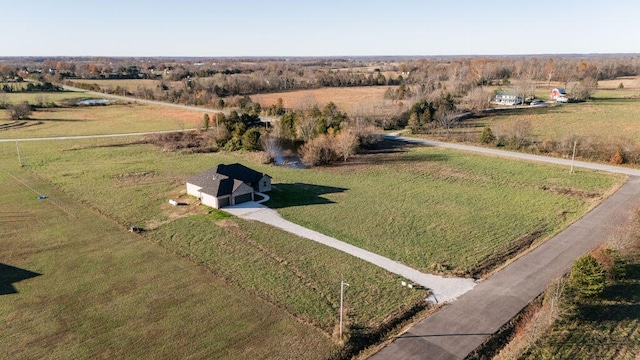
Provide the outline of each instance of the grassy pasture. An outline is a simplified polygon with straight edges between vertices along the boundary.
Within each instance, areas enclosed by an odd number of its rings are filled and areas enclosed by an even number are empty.
[[[622,181],[622,177],[581,170],[578,174],[569,174],[568,169],[475,155],[434,148],[411,148],[404,152],[375,156],[363,163],[355,162],[332,168],[303,170],[289,169],[257,164],[246,156],[226,153],[185,155],[177,154],[164,154],[149,145],[118,146],[102,139],[74,143],[68,142],[43,145],[34,143],[21,143],[23,162],[77,198],[93,205],[126,225],[150,225],[171,219],[161,208],[170,196],[178,196],[187,177],[219,163],[243,162],[272,176],[276,185],[269,204],[290,220],[356,245],[427,271],[441,269],[464,273],[515,244],[519,238],[535,232],[542,237],[550,235],[578,217],[611,188]],[[9,153],[15,152],[15,147],[7,147]]]
[[[170,107],[134,103],[132,104],[40,109],[34,111],[25,125],[0,131],[0,138],[17,138],[107,134],[152,131],[188,129],[202,125],[202,113]],[[9,123],[8,112],[0,110],[0,124]]]
[[[507,109],[485,117],[464,121],[463,127],[453,130],[451,134],[454,138],[478,140],[484,126],[490,126],[496,135],[511,133],[515,123],[519,120],[527,121],[530,125],[530,136],[532,140],[539,142],[550,141],[563,141],[576,138],[586,141],[585,145],[590,141],[613,144],[619,144],[624,147],[640,146],[640,90],[629,87],[622,89],[605,89],[597,90],[590,101],[579,103],[572,103],[542,107],[520,108]],[[542,99],[548,99],[548,89],[538,89],[538,97]]]
[[[236,155],[191,155],[165,154],[148,145],[126,145],[111,139],[20,144],[25,164],[79,201],[116,220],[124,230],[129,224],[151,229],[144,236],[163,247],[169,252],[188,258],[208,269],[214,274],[253,296],[273,304],[286,313],[322,332],[325,340],[335,336],[337,321],[336,313],[339,303],[339,279],[349,280],[347,333],[356,332],[362,334],[375,333],[378,326],[391,315],[399,314],[401,309],[412,306],[424,299],[425,293],[421,291],[412,291],[399,286],[400,279],[372,265],[337,251],[291,235],[265,225],[229,218],[218,212],[208,213],[207,209],[194,206],[176,207],[166,206],[168,197],[190,202],[184,194],[184,180],[187,176],[212,166],[214,161],[231,162],[244,160]],[[15,153],[11,146],[1,146],[3,158],[10,159]],[[319,353],[325,354],[335,347],[328,345],[328,349]],[[241,324],[251,322],[251,318],[244,318]],[[189,208],[189,217],[180,212]]]
[[[305,325],[281,309],[278,304],[270,303],[236,285],[227,283],[207,269],[122,229],[109,219],[79,205],[45,181],[7,162],[3,152],[0,179],[2,208],[0,214],[0,321],[3,325],[0,334],[0,350],[6,358],[40,359],[81,358],[227,358],[231,359],[272,358],[327,359],[338,347],[316,327]],[[46,200],[37,200],[37,193],[26,186],[50,197]],[[20,181],[7,174],[6,169]]]
[[[529,234],[537,233],[543,238],[559,230],[579,217],[611,188],[622,182],[622,177],[605,175],[587,171],[571,175],[567,169],[433,148],[416,148],[403,153],[381,158],[373,164],[349,165],[326,169],[301,172],[280,172],[273,178],[279,181],[268,205],[275,208],[288,219],[369,250],[427,271],[450,270],[456,273],[468,273],[481,263],[499,255]]]
[[[87,95],[80,92],[68,92],[65,91],[61,92],[34,92],[12,93],[0,93],[0,98],[10,103],[16,104],[25,101],[33,105],[34,105],[40,102],[47,103],[53,102],[59,106],[61,101],[67,99],[88,97]]]

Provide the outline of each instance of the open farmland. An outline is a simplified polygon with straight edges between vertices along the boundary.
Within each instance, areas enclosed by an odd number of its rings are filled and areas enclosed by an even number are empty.
[[[141,79],[119,79],[113,80],[91,79],[76,79],[73,83],[84,84],[89,84],[91,85],[96,84],[103,89],[115,89],[118,87],[132,93],[138,89],[144,87],[152,89],[156,89],[162,82],[161,80]],[[181,82],[166,82],[169,83],[175,83],[179,84]]]
[[[375,266],[332,249],[316,244],[262,224],[243,221],[216,211],[209,214],[207,210],[196,205],[177,207],[165,206],[168,197],[190,202],[183,192],[185,176],[213,165],[213,161],[231,162],[243,159],[233,155],[189,155],[167,154],[150,145],[129,144],[113,139],[21,143],[21,151],[27,168],[52,181],[54,185],[76,200],[115,220],[111,227],[128,238],[146,245],[156,244],[155,251],[164,248],[166,257],[183,257],[207,270],[212,282],[223,280],[232,286],[227,291],[250,298],[276,306],[282,314],[305,324],[301,330],[291,329],[287,333],[296,344],[285,357],[324,358],[338,349],[336,336],[340,278],[348,280],[352,286],[348,292],[346,332],[356,340],[376,336],[380,330],[415,307],[424,308],[425,291],[398,287],[399,278]],[[209,321],[227,323],[221,331],[233,332],[239,326],[241,337],[254,326],[262,326],[249,315],[264,310],[250,307],[227,322],[224,306],[212,308],[201,298],[187,301],[197,316],[206,316]],[[210,350],[219,354],[238,352],[238,357],[243,358],[253,345],[228,342]],[[282,348],[278,339],[286,335],[274,330],[273,337],[263,336],[259,330],[250,336],[260,340],[265,348]],[[4,144],[0,147],[4,166],[17,168],[13,144]],[[113,257],[109,242],[92,249],[96,258]],[[127,235],[124,230],[129,224],[149,229],[142,235],[151,242],[139,236]],[[307,333],[313,333],[317,341],[304,350],[296,350],[307,342]],[[59,252],[51,255],[65,258],[65,251],[77,251],[64,245]],[[15,238],[7,239],[9,246],[23,240],[18,232]],[[249,356],[283,358],[276,353]],[[135,306],[145,306],[141,297],[126,300],[140,303]],[[37,227],[44,237],[50,228]],[[98,237],[103,231],[98,227],[91,227]],[[57,196],[46,190],[52,201],[57,201]],[[107,283],[101,291],[108,291],[113,283]],[[153,326],[142,320],[138,327]],[[179,332],[179,326],[172,322],[173,330]],[[75,336],[72,328],[64,336]],[[174,271],[166,268],[156,274]],[[120,275],[136,278],[133,273]],[[71,213],[78,213],[83,209],[74,209]],[[227,296],[232,302],[236,294]],[[197,336],[196,340],[211,341]],[[92,297],[88,303],[96,305]],[[103,269],[99,262],[94,267]]]
[[[500,256],[509,249],[549,236],[574,220],[623,180],[622,176],[608,175],[582,170],[576,174],[570,174],[567,169],[463,153],[435,148],[409,148],[396,153],[362,156],[363,163],[353,162],[343,166],[305,170],[289,169],[257,164],[245,156],[227,153],[182,155],[174,153],[166,154],[149,145],[111,145],[95,140],[82,143],[58,143],[45,146],[33,143],[22,143],[23,162],[81,200],[92,204],[124,224],[146,226],[171,218],[161,210],[161,205],[168,198],[179,194],[187,177],[219,163],[246,162],[253,168],[271,175],[276,186],[269,206],[276,208],[287,219],[355,245],[424,270],[470,274],[479,265]],[[82,184],[93,184],[89,189]]]
[[[25,101],[32,105],[40,103],[48,104],[52,103],[59,106],[63,100],[70,99],[83,98],[87,95],[80,92],[72,92],[62,91],[60,92],[29,92],[7,93],[0,93],[0,99],[4,102],[15,104]],[[0,116],[0,120],[1,120],[4,114],[0,115]],[[0,114],[4,112],[3,110]]]
[[[254,102],[260,103],[261,107],[267,107],[276,103],[278,98],[282,98],[283,102],[285,108],[303,109],[310,108],[317,104],[320,108],[330,102],[335,103],[340,110],[347,112],[350,116],[367,115],[379,116],[388,115],[393,115],[408,108],[408,103],[403,107],[383,98],[385,92],[389,87],[396,88],[392,86],[369,86],[365,87],[325,88],[310,90],[304,90],[288,92],[265,94],[252,95],[251,98]]]
[[[490,125],[496,133],[504,133],[518,120],[524,120],[531,123],[531,132],[535,140],[542,141],[549,139],[561,139],[574,136],[597,138],[602,140],[615,141],[619,139],[630,139],[636,142],[640,141],[640,128],[637,123],[640,116],[640,98],[631,97],[632,91],[601,90],[596,93],[593,100],[582,103],[572,103],[549,107],[543,107],[528,109],[507,110],[505,112],[479,119],[473,123],[479,126]]]
[[[274,304],[255,296],[252,292],[226,282],[209,270],[122,229],[110,220],[78,204],[30,172],[1,160],[0,180],[2,207],[0,211],[0,321],[3,325],[0,337],[0,350],[5,358],[69,359],[74,358],[215,358],[222,357],[231,359],[274,358],[324,359],[337,350],[333,342],[316,327],[306,325]],[[48,195],[48,200],[37,200],[38,193]]]
[[[188,129],[198,127],[202,122],[202,113],[193,111],[163,106],[131,103],[133,104],[119,104],[104,106],[86,106],[63,108],[54,108],[38,109],[32,113],[29,120],[20,121],[23,125],[13,127],[0,131],[0,138],[19,138],[107,134],[120,133],[131,133],[149,131],[174,130]],[[0,124],[10,124],[11,122],[6,111],[0,110]]]

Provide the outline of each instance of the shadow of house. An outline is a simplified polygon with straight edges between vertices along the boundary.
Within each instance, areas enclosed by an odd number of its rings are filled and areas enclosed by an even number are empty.
[[[32,278],[42,275],[42,274],[0,263],[0,295],[14,294],[18,293],[17,289],[14,287],[13,283],[15,283]]]
[[[331,204],[335,202],[321,196],[334,193],[343,193],[349,189],[328,186],[324,186],[312,184],[300,183],[285,183],[283,184],[277,184],[272,186],[272,190],[270,194],[270,200],[264,205],[274,209],[308,205],[325,204]]]

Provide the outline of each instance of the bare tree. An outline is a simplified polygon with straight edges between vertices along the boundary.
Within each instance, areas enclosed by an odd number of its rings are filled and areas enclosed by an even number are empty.
[[[347,130],[343,130],[336,134],[333,138],[333,147],[336,154],[342,158],[346,162],[350,156],[354,155],[356,150],[358,146],[358,137],[354,134]]]
[[[469,106],[469,109],[475,113],[480,113],[484,109],[488,108],[490,101],[491,96],[489,92],[483,90],[482,87],[475,87],[465,96]]]
[[[299,118],[298,118],[295,124],[296,128],[296,133],[297,137],[301,139],[305,142],[309,141],[315,135],[316,121],[315,119],[309,116],[304,116]]]
[[[32,112],[31,106],[25,101],[21,102],[21,103],[14,105],[13,104],[7,105],[7,109],[9,112],[10,118],[13,120],[28,119]]]

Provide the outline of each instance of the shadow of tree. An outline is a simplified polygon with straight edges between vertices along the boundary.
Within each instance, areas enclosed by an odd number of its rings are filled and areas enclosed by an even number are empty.
[[[592,303],[587,303],[579,307],[579,311],[578,315],[580,319],[593,322],[606,321],[640,320],[640,264],[630,263],[625,266],[625,276],[617,282],[606,287],[602,295]]]
[[[0,263],[0,295],[14,294],[19,293],[12,284],[15,283],[42,275],[42,274]]]
[[[272,185],[272,191],[269,193],[270,199],[265,205],[274,209],[308,205],[319,204],[330,204],[334,202],[321,196],[333,193],[342,193],[349,189],[342,188],[302,183],[281,183]]]

